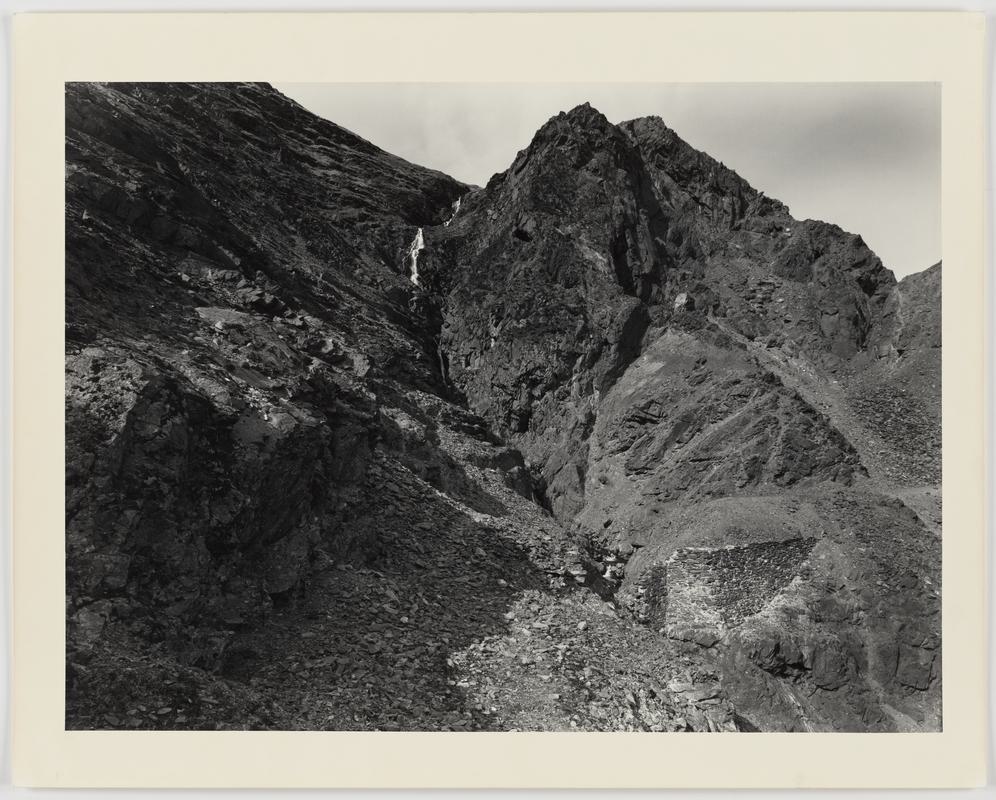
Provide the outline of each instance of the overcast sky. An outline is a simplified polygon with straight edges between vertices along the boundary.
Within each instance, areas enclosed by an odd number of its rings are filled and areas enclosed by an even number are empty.
[[[940,260],[940,87],[936,84],[458,84],[276,84],[276,88],[316,113],[409,160],[442,171],[465,182],[482,185],[496,172],[502,172],[548,118],[587,100],[613,122],[656,114],[693,146],[726,163],[759,190],[786,203],[795,217],[823,219],[860,234],[898,277],[924,269]]]

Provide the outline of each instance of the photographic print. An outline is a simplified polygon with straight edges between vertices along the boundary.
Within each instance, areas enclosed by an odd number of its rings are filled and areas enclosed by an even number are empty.
[[[66,83],[65,92],[66,729],[75,730],[837,732],[942,731],[940,85],[935,83],[494,84]]]

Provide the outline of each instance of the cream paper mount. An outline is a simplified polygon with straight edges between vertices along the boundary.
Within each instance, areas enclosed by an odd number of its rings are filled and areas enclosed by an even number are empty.
[[[59,787],[937,787],[980,785],[984,780],[986,744],[983,353],[983,159],[984,17],[967,13],[633,13],[18,14],[14,26],[14,558],[13,765],[17,784]],[[949,533],[943,543],[944,725],[941,733],[711,736],[623,733],[273,733],[89,732],[64,730],[65,555],[64,484],[64,83],[77,81],[168,81],[365,82],[798,82],[933,81],[942,86],[943,188],[943,526]]]

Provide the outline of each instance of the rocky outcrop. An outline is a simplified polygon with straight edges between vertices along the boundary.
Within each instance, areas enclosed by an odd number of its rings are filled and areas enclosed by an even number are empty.
[[[938,311],[941,295],[941,262],[923,271],[907,276],[894,287],[887,297],[875,338],[879,358],[889,355],[898,357],[909,351],[927,351],[942,348],[941,321]]]
[[[318,120],[265,85],[68,85],[67,86],[67,395],[67,569],[70,663],[99,644],[108,626],[124,628],[140,641],[160,645],[184,663],[213,669],[233,631],[257,621],[299,591],[317,554],[362,556],[371,544],[346,530],[373,449],[391,439],[392,421],[382,413],[374,381],[391,375],[439,391],[442,384],[433,346],[410,332],[407,279],[397,272],[397,257],[416,226],[441,221],[464,187],[442,175],[408,164],[332,124]]]
[[[549,121],[507,170],[464,198],[459,217],[447,229],[428,233],[429,248],[440,251],[434,263],[443,312],[442,344],[454,383],[466,394],[470,406],[511,437],[546,485],[551,506],[561,518],[570,519],[584,507],[591,436],[603,402],[639,354],[666,330],[701,331],[717,316],[742,336],[835,371],[863,348],[895,281],[859,238],[825,223],[793,220],[783,205],[761,195],[729,169],[689,147],[658,119],[648,118],[613,126],[595,110],[585,105]],[[691,411],[705,420],[715,411]]]
[[[742,719],[762,730],[920,730],[940,725],[939,586],[939,542],[927,533],[916,514],[898,502],[873,493],[829,484],[814,490],[745,502],[726,499],[677,511],[668,531],[646,532],[618,593],[620,602],[647,625],[669,639],[690,642],[715,654],[724,689]],[[903,541],[902,554],[894,549]]]
[[[892,289],[883,308],[882,316],[872,333],[866,358],[868,363],[847,382],[848,403],[860,417],[864,430],[862,437],[880,457],[888,457],[882,468],[889,481],[908,488],[939,486],[941,478],[941,275],[942,267],[940,262],[926,270],[906,277]],[[940,509],[936,506],[925,515],[940,518]]]

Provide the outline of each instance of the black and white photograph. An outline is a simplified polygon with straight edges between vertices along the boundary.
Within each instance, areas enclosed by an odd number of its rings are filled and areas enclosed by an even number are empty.
[[[65,729],[189,731],[942,732],[941,606],[941,84],[928,82],[786,83],[65,83]]]

